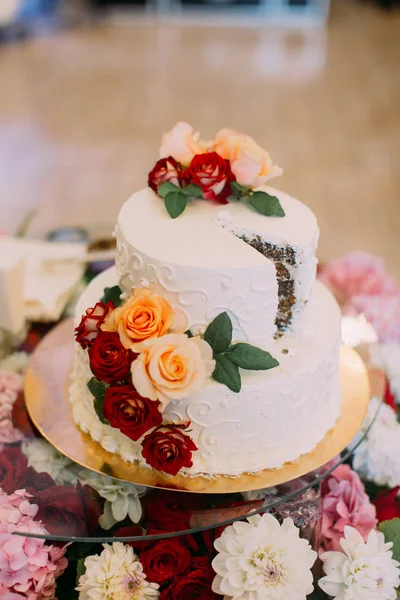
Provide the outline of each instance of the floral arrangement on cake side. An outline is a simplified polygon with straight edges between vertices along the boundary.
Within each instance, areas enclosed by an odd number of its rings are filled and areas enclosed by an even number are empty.
[[[165,298],[154,294],[147,288],[135,289],[123,302],[121,289],[117,286],[105,290],[103,300],[87,310],[76,330],[76,340],[88,354],[92,376],[87,385],[93,397],[94,408],[101,422],[118,429],[126,436],[141,445],[141,455],[149,466],[173,476],[183,468],[189,468],[193,465],[192,454],[198,449],[190,435],[190,422],[170,422],[163,417],[164,410],[172,400],[178,401],[198,393],[210,377],[237,393],[241,388],[240,369],[253,370],[266,370],[278,366],[279,362],[266,351],[247,343],[232,343],[233,328],[231,319],[226,312],[220,313],[208,326],[203,335],[193,335]]]
[[[202,141],[189,124],[179,121],[170,132],[164,134],[160,150],[160,159],[148,175],[148,184],[165,202],[166,209],[172,218],[176,218],[185,210],[188,200],[201,198],[221,204],[227,204],[229,198],[248,202],[257,211],[265,216],[284,217],[285,213],[278,198],[260,189],[269,179],[282,174],[282,169],[273,164],[268,152],[262,148],[249,136],[230,129],[221,129],[212,141]]]

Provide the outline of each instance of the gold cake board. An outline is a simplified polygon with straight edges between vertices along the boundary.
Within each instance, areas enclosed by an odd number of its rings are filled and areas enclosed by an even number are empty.
[[[153,487],[161,487],[200,493],[231,493],[266,488],[287,482],[306,474],[324,465],[340,453],[351,441],[359,429],[366,413],[370,396],[370,375],[361,357],[351,348],[342,347],[340,358],[340,375],[343,399],[341,413],[335,425],[312,451],[278,469],[266,469],[255,474],[245,473],[238,477],[232,477],[220,475],[211,478],[206,476],[186,477],[182,475],[171,476],[161,472],[124,461],[118,456],[108,452],[88,435],[81,432],[74,422],[68,396],[69,374],[74,351],[73,330],[72,320],[67,320],[55,327],[40,343],[33,354],[26,373],[25,386],[26,405],[31,419],[44,438],[63,454],[75,462],[91,470],[126,481]],[[382,382],[376,372],[372,384],[381,388]]]

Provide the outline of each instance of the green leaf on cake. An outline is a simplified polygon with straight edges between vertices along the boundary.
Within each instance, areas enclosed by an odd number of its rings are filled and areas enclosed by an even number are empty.
[[[106,391],[108,387],[105,382],[101,381],[94,377],[93,377],[88,381],[87,386],[90,392],[94,396],[94,401],[93,405],[96,413],[102,423],[108,424],[108,421],[104,418],[103,413],[103,407]]]
[[[119,286],[117,285],[116,285],[112,287],[107,287],[104,289],[104,293],[102,299],[101,297],[101,302],[102,302],[107,305],[107,302],[113,302],[114,306],[116,307],[120,306],[121,302],[121,296],[122,292]]]
[[[194,336],[190,329],[189,329],[185,331],[185,333],[189,338],[193,338]]]
[[[208,326],[205,332],[204,337],[205,341],[212,347],[214,356],[227,350],[231,343],[232,339],[232,323],[229,316],[225,311],[216,317]]]
[[[238,343],[228,348],[224,355],[229,361],[241,368],[249,370],[267,370],[278,366],[279,362],[271,356],[271,354],[259,348],[246,343]]]
[[[165,197],[165,205],[168,212],[170,216],[174,219],[178,217],[185,210],[187,203],[187,199],[185,195],[178,189],[175,190],[168,193]]]
[[[164,182],[164,183],[160,185],[157,189],[157,194],[163,198],[165,198],[169,193],[178,191],[179,190],[178,186],[177,186],[171,182]]]
[[[241,378],[238,367],[226,358],[223,354],[218,354],[215,356],[216,364],[215,369],[212,376],[215,380],[227,386],[231,390],[236,393],[240,392],[241,388]]]
[[[267,193],[262,191],[256,191],[250,195],[249,199],[249,203],[260,213],[266,216],[284,217],[285,213],[282,207],[278,198]]]
[[[185,196],[195,198],[201,198],[203,197],[203,193],[202,189],[198,186],[194,184],[189,184],[181,189],[181,191]]]
[[[249,188],[246,187],[241,185],[236,181],[233,181],[230,183],[230,187],[232,194],[233,197],[238,200],[249,193]]]
[[[393,546],[391,550],[393,554],[393,560],[400,561],[400,518],[394,518],[394,519],[386,521],[381,522],[378,526],[379,531],[383,533],[385,538],[385,542],[392,542]]]

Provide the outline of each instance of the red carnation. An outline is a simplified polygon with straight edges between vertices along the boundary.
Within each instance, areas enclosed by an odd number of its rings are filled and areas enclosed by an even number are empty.
[[[176,475],[182,467],[190,468],[192,465],[192,452],[198,450],[192,439],[181,431],[179,426],[170,425],[172,426],[160,426],[145,437],[142,443],[142,454],[148,464],[158,470],[163,471],[171,475]]]
[[[106,304],[102,302],[97,302],[95,306],[87,309],[85,315],[83,315],[80,323],[75,330],[75,336],[76,340],[84,349],[91,345],[91,344],[97,336],[100,330],[100,327],[104,321],[109,312],[115,308],[114,304],[111,301]]]
[[[205,567],[197,568],[189,573],[176,577],[170,585],[160,594],[160,600],[217,600],[222,597],[212,591],[211,587],[215,574],[210,565]]]
[[[145,433],[162,422],[162,417],[159,407],[161,403],[141,397],[131,385],[123,385],[119,386],[111,386],[106,390],[103,407],[103,415],[109,422],[111,426],[118,429],[125,435],[134,441],[136,441]]]
[[[156,192],[158,188],[161,184],[168,182],[172,183],[178,187],[180,187],[180,181],[182,173],[182,166],[171,156],[166,158],[160,159],[149,174],[148,179],[148,186]]]
[[[376,515],[379,523],[386,520],[391,520],[395,518],[400,518],[400,498],[397,496],[400,489],[400,485],[394,488],[389,490],[385,490],[378,493],[373,503],[376,508]]]
[[[162,584],[170,580],[175,576],[187,571],[191,562],[191,554],[178,538],[172,538],[170,539],[164,539],[159,541],[142,551],[140,555],[140,560],[143,566],[144,571],[148,579],[157,583]]]
[[[93,341],[88,351],[91,371],[96,378],[110,384],[119,382],[125,379],[129,375],[131,364],[137,355],[122,346],[118,333],[112,332],[106,332],[100,330],[97,336]]]
[[[229,160],[223,158],[214,151],[209,153],[199,154],[194,156],[189,166],[185,172],[185,180],[200,187],[203,192],[204,198],[223,204],[227,204],[227,198],[231,195],[230,184],[235,178],[231,170],[230,164]]]

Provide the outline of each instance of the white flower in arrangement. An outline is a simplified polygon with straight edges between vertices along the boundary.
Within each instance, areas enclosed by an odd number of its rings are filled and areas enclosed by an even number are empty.
[[[320,579],[319,585],[324,592],[338,600],[395,600],[397,596],[396,589],[400,583],[399,563],[392,559],[392,554],[390,550],[392,543],[385,543],[383,533],[371,530],[366,543],[355,528],[347,526],[344,529],[344,536],[340,543],[343,549],[343,553],[334,551],[325,553],[321,555],[326,576]]]
[[[54,480],[56,484],[61,485],[75,484],[77,481],[77,465],[57,451],[50,443],[43,439],[30,439],[23,441],[21,448],[23,453],[28,460],[28,466],[32,467],[39,473],[48,473]]]
[[[86,471],[80,471],[80,480],[95,489],[101,497],[105,499],[104,512],[99,521],[100,526],[104,529],[108,530],[116,523],[123,520],[128,516],[134,524],[140,521],[142,513],[140,498],[147,492],[146,487],[125,482],[109,477],[100,475]]]
[[[115,541],[112,545],[104,544],[101,554],[87,557],[84,562],[86,570],[79,580],[79,584],[76,589],[79,593],[79,600],[153,600],[159,597],[158,584],[148,582],[141,563],[131,547]]]
[[[400,425],[397,421],[396,415],[392,408],[385,404],[381,404],[376,419],[367,435],[355,451],[353,458],[353,468],[359,473],[361,477],[375,482],[378,485],[386,485],[393,487],[400,485]],[[372,418],[376,413],[379,401],[374,397],[370,403],[365,423],[370,423]]]
[[[6,371],[10,371],[20,373],[24,372],[27,366],[29,358],[28,354],[24,352],[16,352],[9,355],[4,358],[5,359],[0,360],[0,370]]]
[[[307,595],[313,591],[313,579],[311,568],[318,554],[310,548],[308,541],[299,537],[299,529],[294,526],[292,519],[286,518],[281,525],[276,518],[269,514],[250,516],[246,522],[236,522],[226,528],[220,537],[213,543],[218,553],[212,564],[214,570],[217,574],[213,582],[212,588],[214,592],[223,595],[225,599],[240,600],[305,600]]]
[[[389,379],[391,391],[395,394],[396,402],[400,404],[400,343],[394,342],[390,342],[381,345],[380,350],[382,365]]]

